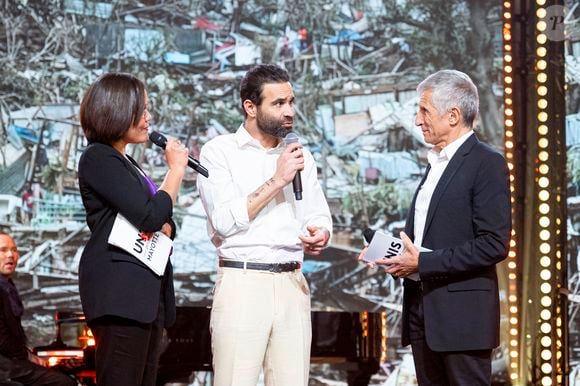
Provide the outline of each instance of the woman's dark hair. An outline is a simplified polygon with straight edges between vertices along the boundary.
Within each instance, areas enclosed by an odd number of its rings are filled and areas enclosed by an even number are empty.
[[[145,107],[145,90],[143,82],[130,74],[122,73],[106,73],[99,77],[89,88],[83,98],[80,108],[80,122],[85,135],[90,143],[95,142],[110,144],[122,138],[130,127],[137,124],[143,115]]]
[[[250,100],[254,105],[259,106],[262,101],[262,95],[263,85],[267,83],[284,83],[290,81],[287,71],[275,65],[267,64],[252,67],[245,75],[241,82],[240,90],[240,94],[242,109],[245,118],[247,115],[244,106],[244,100]]]

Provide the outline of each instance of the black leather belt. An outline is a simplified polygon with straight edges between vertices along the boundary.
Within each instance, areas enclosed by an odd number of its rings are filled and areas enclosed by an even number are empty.
[[[273,264],[263,263],[249,262],[245,263],[245,268],[250,270],[254,270],[267,271],[275,273],[289,272],[294,271],[301,268],[301,263],[296,261],[290,261],[292,262],[278,263],[271,263]],[[219,265],[221,267],[235,268],[244,269],[244,261],[236,261],[219,259]]]

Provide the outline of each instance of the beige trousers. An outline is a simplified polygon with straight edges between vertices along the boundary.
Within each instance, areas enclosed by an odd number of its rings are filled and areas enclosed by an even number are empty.
[[[307,282],[300,271],[278,273],[222,267],[218,270],[210,323],[213,356],[214,386],[256,386],[260,373],[263,367],[266,386],[307,386],[309,370],[311,335],[310,295]]]

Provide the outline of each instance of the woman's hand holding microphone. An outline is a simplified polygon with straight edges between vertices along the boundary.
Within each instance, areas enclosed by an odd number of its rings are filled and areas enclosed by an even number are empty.
[[[170,170],[176,169],[185,171],[186,166],[187,167],[189,151],[181,142],[180,140],[173,138],[168,138],[166,147],[165,148],[165,155],[168,166]]]
[[[181,183],[185,173],[186,168],[188,164],[188,159],[189,151],[180,141],[174,138],[168,138],[165,148],[165,155],[168,166],[168,171],[164,181],[160,188],[170,195],[174,203],[176,201]]]

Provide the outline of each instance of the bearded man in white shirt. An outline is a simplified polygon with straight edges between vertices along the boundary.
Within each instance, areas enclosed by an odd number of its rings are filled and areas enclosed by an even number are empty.
[[[306,386],[308,382],[311,337],[310,298],[308,285],[301,271],[304,253],[317,256],[330,240],[332,227],[330,212],[317,178],[317,169],[312,155],[297,142],[285,146],[282,140],[293,128],[295,96],[286,71],[274,65],[259,65],[248,71],[241,83],[240,94],[245,121],[234,134],[222,135],[210,141],[201,149],[200,161],[208,168],[211,178],[198,180],[198,188],[208,219],[208,233],[217,250],[219,265],[211,316],[211,325],[214,377],[214,386],[255,386],[262,368],[267,386]],[[303,200],[296,200],[291,182],[300,171],[304,189]]]

